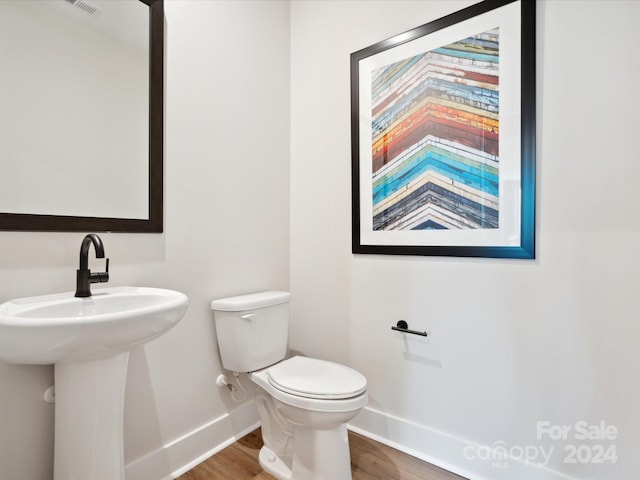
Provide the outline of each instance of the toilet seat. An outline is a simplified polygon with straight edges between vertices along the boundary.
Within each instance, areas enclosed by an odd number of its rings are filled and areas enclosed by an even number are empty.
[[[356,397],[366,391],[367,383],[366,378],[355,370],[340,364],[324,360],[300,356],[296,356],[268,368],[267,372],[270,384],[277,389],[292,395],[313,399],[332,400],[338,400]]]
[[[368,397],[366,389],[366,378],[348,367],[328,362],[343,368],[348,369],[356,373],[357,377],[361,377],[361,386],[347,389],[358,392],[348,397],[338,398],[329,398],[331,395],[320,397],[317,392],[315,397],[310,396],[310,392],[306,392],[308,396],[304,396],[290,388],[291,392],[284,390],[285,387],[275,385],[270,375],[271,370],[292,360],[288,359],[261,370],[251,372],[249,376],[250,380],[260,387],[275,399],[289,405],[307,410],[319,412],[345,412],[362,409],[366,405]],[[292,365],[298,366],[302,363],[309,365],[304,359],[302,362],[295,360]],[[275,377],[283,381],[278,374],[279,368],[276,368]],[[303,357],[299,357],[318,362],[325,362],[325,361]],[[344,389],[341,395],[345,395]],[[287,368],[283,369],[286,373]]]

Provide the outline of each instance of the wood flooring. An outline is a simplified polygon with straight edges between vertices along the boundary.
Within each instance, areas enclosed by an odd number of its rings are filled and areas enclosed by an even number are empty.
[[[355,433],[349,431],[349,440],[351,456],[353,480],[466,480],[466,479]],[[257,429],[203,462],[181,476],[176,480],[275,480],[262,470],[258,462],[259,451],[263,444],[260,429]]]

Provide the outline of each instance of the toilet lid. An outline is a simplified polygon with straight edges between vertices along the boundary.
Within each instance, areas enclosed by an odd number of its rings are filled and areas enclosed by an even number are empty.
[[[296,356],[273,366],[268,369],[269,381],[275,388],[293,395],[311,398],[334,399],[342,399],[354,397],[366,391],[367,382],[365,377],[358,372],[346,366],[328,361],[304,357]]]

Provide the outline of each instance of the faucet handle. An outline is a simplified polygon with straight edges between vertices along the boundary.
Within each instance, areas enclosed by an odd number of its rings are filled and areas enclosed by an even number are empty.
[[[106,261],[106,271],[98,274],[99,276],[99,282],[101,283],[105,283],[109,281],[109,258],[107,258]]]
[[[106,272],[90,273],[89,278],[90,283],[105,283],[109,281],[109,260],[107,257],[106,262]]]

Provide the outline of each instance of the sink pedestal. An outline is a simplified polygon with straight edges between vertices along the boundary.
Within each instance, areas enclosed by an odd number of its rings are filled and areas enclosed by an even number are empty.
[[[102,359],[62,362],[55,364],[55,435],[54,458],[54,480],[124,480],[123,427],[124,400],[125,384],[129,353],[125,352]]]
[[[71,292],[16,299],[0,304],[0,360],[16,364],[54,365],[56,398],[55,415],[54,480],[124,480],[123,429],[124,396],[127,367],[130,349],[144,344],[162,335],[178,323],[187,309],[188,299],[183,293],[171,290],[143,287],[113,287],[94,291],[92,297],[77,297]]]

